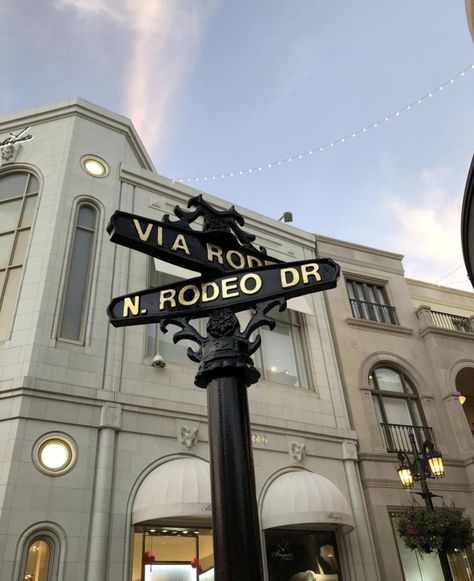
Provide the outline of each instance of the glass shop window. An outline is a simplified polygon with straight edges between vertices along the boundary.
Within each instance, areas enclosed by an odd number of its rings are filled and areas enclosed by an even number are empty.
[[[444,581],[444,576],[441,567],[438,555],[436,552],[421,555],[416,551],[412,551],[406,547],[402,539],[398,534],[396,525],[399,518],[403,515],[403,511],[393,512],[390,512],[393,532],[396,542],[405,581]],[[473,581],[474,577],[472,566],[472,552],[459,552],[448,555],[448,559],[454,581]]]
[[[50,573],[51,551],[50,546],[46,540],[40,539],[37,538],[31,542],[28,548],[25,570],[23,577],[24,581],[49,581],[51,578]]]
[[[214,564],[212,530],[208,528],[185,527],[168,527],[149,525],[145,526],[136,526],[134,531],[132,581],[214,581]]]
[[[337,550],[335,533],[326,531],[295,531],[279,529],[266,531],[266,547],[269,581],[342,581]]]
[[[0,176],[0,341],[8,339],[18,294],[22,270],[25,263],[28,244],[39,191],[39,183],[36,177],[26,172],[17,172]]]

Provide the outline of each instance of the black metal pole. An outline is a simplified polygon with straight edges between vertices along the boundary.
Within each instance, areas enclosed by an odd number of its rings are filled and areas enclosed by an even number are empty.
[[[229,375],[212,380],[207,387],[210,456],[211,460],[211,481],[215,576],[215,581],[261,581],[263,577],[262,562],[254,472],[250,435],[250,426],[247,393],[247,388],[242,378]]]
[[[410,432],[409,436],[414,456],[414,462],[417,472],[420,476],[420,483],[422,491],[420,495],[424,499],[426,507],[429,512],[434,512],[434,506],[432,500],[433,495],[430,491],[426,480],[424,463],[416,444],[415,438],[412,432]],[[445,551],[439,551],[438,554],[443,574],[445,581],[453,581],[452,575],[447,555]]]

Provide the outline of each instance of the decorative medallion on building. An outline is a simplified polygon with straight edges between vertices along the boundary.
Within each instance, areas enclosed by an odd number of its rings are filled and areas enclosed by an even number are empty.
[[[21,147],[21,143],[32,140],[35,137],[31,134],[27,133],[31,127],[27,127],[17,134],[11,132],[8,137],[0,141],[0,165],[3,165],[14,162]]]
[[[193,449],[196,445],[198,441],[199,428],[195,427],[190,429],[188,426],[182,425],[179,431],[179,435],[181,446],[189,450]]]
[[[291,441],[289,445],[289,450],[290,458],[299,463],[303,462],[306,452],[306,443],[300,443],[295,441]]]

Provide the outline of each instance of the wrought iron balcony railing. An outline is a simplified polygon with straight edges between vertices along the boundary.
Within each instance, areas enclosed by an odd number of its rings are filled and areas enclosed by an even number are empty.
[[[353,317],[357,318],[395,325],[399,325],[396,317],[395,308],[391,306],[354,299],[350,299]]]
[[[429,440],[437,447],[432,428],[424,426],[415,426],[399,424],[384,423],[380,423],[380,428],[383,441],[387,452],[392,453],[406,452],[408,453],[412,451],[409,434],[413,432],[418,446],[421,447],[424,441]]]
[[[459,331],[468,333],[472,333],[469,319],[466,317],[431,310],[433,321],[435,326],[445,329]]]

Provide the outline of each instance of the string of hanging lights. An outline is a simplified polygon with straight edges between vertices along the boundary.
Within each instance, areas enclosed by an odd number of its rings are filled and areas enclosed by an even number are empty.
[[[260,172],[294,162],[350,141],[356,138],[364,135],[368,132],[396,119],[413,108],[416,107],[450,86],[463,77],[469,72],[474,70],[474,63],[448,80],[434,88],[427,93],[415,100],[397,110],[382,117],[368,125],[341,137],[303,152],[297,153],[283,159],[265,163],[260,165],[222,173],[219,174],[177,178],[172,181],[183,183],[218,180],[220,179],[231,178]]]

